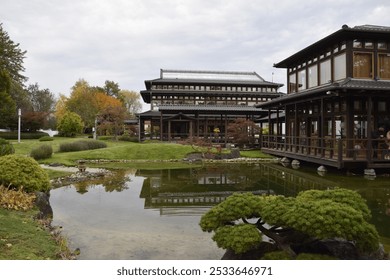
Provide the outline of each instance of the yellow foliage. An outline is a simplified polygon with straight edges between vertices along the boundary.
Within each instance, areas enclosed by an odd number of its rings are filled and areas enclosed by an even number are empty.
[[[23,189],[16,190],[7,188],[1,185],[0,188],[0,207],[11,210],[21,210],[25,211],[30,209],[34,206],[34,202],[36,198],[35,194],[27,193],[23,192]]]

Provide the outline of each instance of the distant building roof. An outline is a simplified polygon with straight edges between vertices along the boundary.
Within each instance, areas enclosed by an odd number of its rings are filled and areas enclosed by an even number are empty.
[[[246,81],[265,82],[265,80],[255,72],[242,72],[220,71],[205,71],[183,70],[172,70],[160,69],[160,79],[173,79],[196,80],[211,80],[216,81],[214,80],[225,81]]]

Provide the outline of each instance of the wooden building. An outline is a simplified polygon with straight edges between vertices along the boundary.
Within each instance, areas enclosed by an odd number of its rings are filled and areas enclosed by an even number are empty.
[[[358,26],[352,28],[344,25],[341,29],[307,47],[278,63],[273,66],[280,68],[286,68],[288,88],[286,96],[264,103],[259,107],[269,110],[268,121],[270,126],[269,135],[262,136],[262,150],[269,154],[341,168],[390,168],[390,153],[388,153],[390,138],[390,78],[390,27],[374,26],[370,25]]]
[[[196,137],[203,138],[215,137],[215,132],[218,131],[217,135],[219,143],[226,143],[227,125],[232,121],[238,118],[244,118],[252,120],[256,120],[267,115],[269,111],[256,107],[256,106],[280,96],[278,89],[283,85],[266,81],[255,72],[246,72],[167,70],[161,69],[159,78],[145,81],[146,90],[140,91],[144,102],[151,104],[151,110],[138,114],[140,127],[140,140],[149,139],[155,139],[167,141]]]

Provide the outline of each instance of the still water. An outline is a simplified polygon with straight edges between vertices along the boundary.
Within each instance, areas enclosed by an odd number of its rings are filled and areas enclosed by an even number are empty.
[[[198,224],[201,216],[211,207],[222,201],[234,191],[276,194],[295,196],[298,192],[310,189],[324,189],[336,187],[343,187],[356,190],[366,199],[373,214],[372,222],[377,228],[385,245],[390,244],[390,177],[378,176],[372,181],[356,174],[348,176],[344,173],[330,172],[324,176],[317,175],[314,168],[295,170],[274,164],[253,164],[249,165],[233,164],[204,166],[200,168],[153,170],[134,170],[118,171],[115,176],[98,181],[65,186],[51,191],[50,202],[54,213],[53,226],[62,226],[62,233],[68,240],[71,249],[80,248],[79,259],[104,259],[108,260],[131,259],[145,260],[162,259],[174,260],[197,259],[220,259],[224,252],[215,245],[209,233],[202,232]]]

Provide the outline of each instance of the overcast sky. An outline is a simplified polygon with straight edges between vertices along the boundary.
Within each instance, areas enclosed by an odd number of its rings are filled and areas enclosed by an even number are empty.
[[[53,93],[69,95],[71,87],[81,78],[87,80],[91,86],[102,86],[107,79],[119,83],[121,89],[139,91],[144,89],[144,80],[158,78],[161,69],[241,71],[254,71],[267,80],[286,84],[286,70],[273,68],[273,64],[278,62],[324,37],[340,29],[343,24],[353,26],[367,24],[389,26],[390,4],[389,0],[274,0],[100,0],[0,0],[0,21],[13,41],[20,44],[20,49],[28,51],[24,63],[29,84],[38,83],[41,88],[49,88]]]

